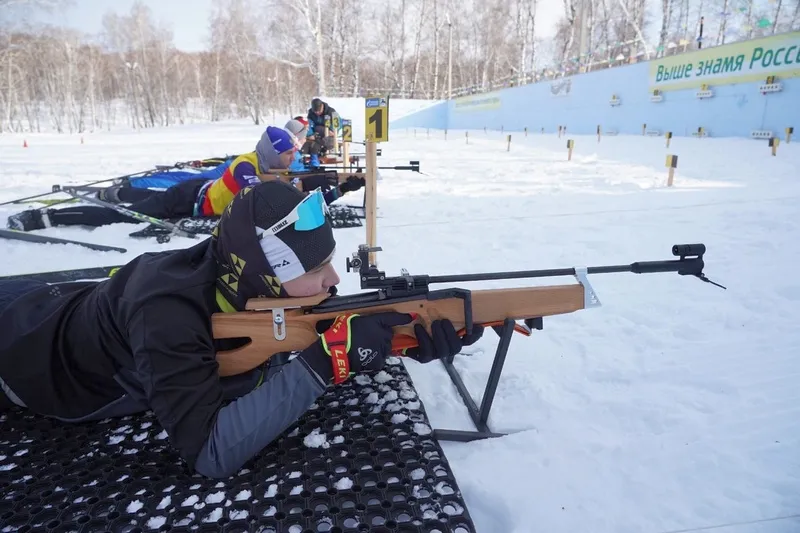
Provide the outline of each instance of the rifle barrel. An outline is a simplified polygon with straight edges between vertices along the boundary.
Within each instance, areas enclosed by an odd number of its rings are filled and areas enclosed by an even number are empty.
[[[406,170],[419,171],[420,164],[418,160],[411,160],[408,165],[386,166],[381,166],[377,167],[378,169],[395,170]]]
[[[698,274],[702,272],[703,262],[700,258],[688,258],[680,260],[674,260],[639,262],[626,265],[619,265],[588,267],[587,274],[596,274],[631,272],[639,274],[644,273],[669,272],[675,271],[681,274]],[[446,283],[493,280],[543,277],[574,276],[576,273],[575,268],[563,268],[559,269],[551,269],[501,272],[455,275],[431,276],[427,279],[429,283]]]
[[[576,274],[574,268],[564,268],[562,269],[534,270],[522,271],[495,272],[471,274],[455,275],[429,276],[428,283],[444,283],[509,279],[560,276],[566,276]]]

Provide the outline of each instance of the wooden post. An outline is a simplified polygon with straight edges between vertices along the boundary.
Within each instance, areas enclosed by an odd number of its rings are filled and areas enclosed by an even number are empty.
[[[507,134],[507,143],[508,141],[507,151],[510,151],[511,137],[510,133],[508,136]]]
[[[367,224],[366,232],[367,234],[367,243],[370,248],[377,247],[376,232],[377,174],[377,144],[373,141],[366,141],[366,148],[365,204],[365,212]],[[369,252],[369,261],[371,265],[377,265],[375,258],[375,252]]]
[[[665,134],[666,140],[666,147],[669,148],[670,146],[670,142],[672,137],[672,133],[671,131],[667,131]]]
[[[785,131],[786,133],[786,143],[789,144],[793,133],[793,127],[787,127]]]
[[[777,137],[773,137],[769,139],[769,145],[771,148],[772,156],[776,156],[777,154],[777,149],[781,140]]]
[[[368,247],[373,248],[377,247],[376,226],[377,200],[377,142],[389,142],[389,111],[390,95],[383,97],[373,97],[365,99],[365,146],[366,164],[364,202],[366,225],[366,238]],[[376,265],[375,252],[368,252],[368,260],[371,265]]]
[[[332,118],[327,122],[326,126],[328,126],[328,132],[333,134],[333,143],[332,152],[337,155],[339,151],[338,140],[338,130],[335,126],[333,119]]]
[[[599,124],[597,127],[597,140],[599,144],[601,140],[601,127]]]
[[[346,169],[348,169],[352,166],[349,155],[349,147],[352,140],[352,121],[349,119],[341,119],[342,123],[342,145],[343,163]]]
[[[669,154],[666,158],[666,166],[668,169],[668,179],[667,184],[670,188],[673,184],[674,176],[674,172],[677,167],[678,156]]]
[[[571,160],[573,150],[574,146],[574,140],[571,139],[567,141],[568,155],[568,160]]]

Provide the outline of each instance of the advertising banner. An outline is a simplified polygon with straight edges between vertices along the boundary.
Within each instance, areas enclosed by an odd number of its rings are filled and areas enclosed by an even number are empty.
[[[649,89],[665,91],[693,88],[700,88],[701,84],[718,85],[764,81],[768,76],[773,75],[780,79],[800,77],[800,31],[743,42],[739,42],[650,61],[649,80]]]
[[[501,97],[497,94],[483,94],[479,95],[469,96],[455,99],[454,104],[454,111],[458,113],[478,111],[493,110],[499,109],[501,106]]]

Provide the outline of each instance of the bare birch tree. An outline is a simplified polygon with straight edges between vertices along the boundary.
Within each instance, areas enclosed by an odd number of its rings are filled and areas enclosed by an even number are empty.
[[[800,0],[795,0],[795,6],[794,10],[790,24],[789,29],[791,31],[798,29],[800,29]]]
[[[658,49],[662,51],[658,55],[664,55],[664,51],[666,50],[667,42],[669,36],[669,32],[672,21],[672,17],[675,3],[675,0],[661,0],[662,16],[662,22],[659,37]]]
[[[232,117],[248,117],[256,124],[275,119],[277,113],[304,114],[311,96],[359,96],[390,93],[395,98],[446,98],[451,64],[453,96],[467,94],[575,74],[580,68],[599,69],[639,60],[655,48],[661,56],[696,49],[700,16],[705,20],[702,48],[797,29],[800,22],[800,0],[659,0],[586,0],[560,0],[563,13],[551,32],[536,28],[539,0],[407,0],[381,3],[353,0],[215,0],[208,21],[206,51],[187,53],[176,48],[170,28],[156,19],[141,0],[126,13],[105,15],[100,35],[89,35],[52,25],[19,22],[27,17],[6,15],[68,6],[64,0],[0,0],[0,132],[49,130],[70,133],[112,128],[120,124],[135,128],[166,127],[195,120],[217,121]]]

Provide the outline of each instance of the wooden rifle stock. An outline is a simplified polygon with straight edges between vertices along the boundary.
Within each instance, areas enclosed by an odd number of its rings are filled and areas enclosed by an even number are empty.
[[[418,319],[412,323],[394,328],[393,351],[418,346],[413,327],[415,323],[421,323],[430,334],[430,323],[437,319],[449,319],[462,337],[466,333],[465,300],[459,295],[469,295],[470,301],[466,303],[472,314],[472,323],[486,326],[499,325],[506,319],[521,320],[574,312],[585,308],[585,290],[581,284],[482,290],[444,289],[416,296],[405,297],[386,303],[375,301],[336,307],[336,300],[348,300],[354,296],[334,297],[326,300],[327,295],[305,298],[272,299],[268,298],[250,299],[244,312],[212,314],[212,330],[214,339],[249,338],[249,343],[237,349],[217,352],[220,376],[227,376],[248,372],[277,353],[303,350],[319,338],[316,328],[317,321],[334,319],[338,315],[346,313],[369,314],[388,311],[419,314]],[[284,338],[276,339],[275,317],[282,319]],[[516,331],[529,335],[530,329],[517,324]]]

